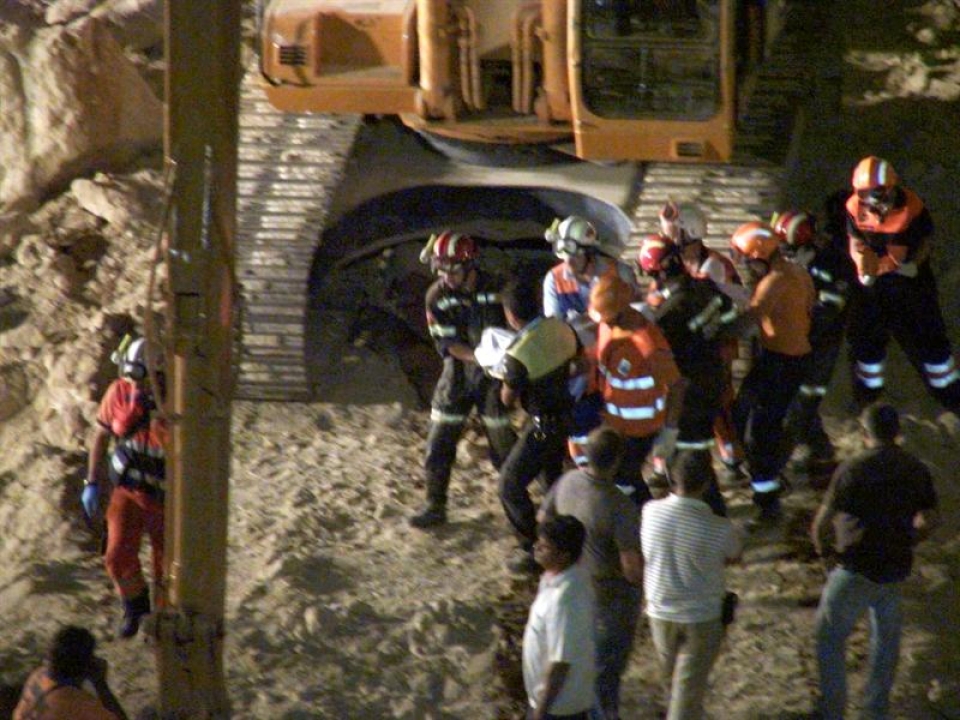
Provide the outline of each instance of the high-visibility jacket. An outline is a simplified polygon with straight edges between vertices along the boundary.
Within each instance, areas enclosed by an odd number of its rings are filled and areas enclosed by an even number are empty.
[[[866,206],[854,192],[846,202],[849,253],[855,264],[859,277],[878,276],[898,271],[904,262],[918,262],[917,252],[924,238],[933,232],[932,220],[921,199],[909,189],[902,189],[903,201],[895,207],[881,219]]]
[[[576,334],[568,324],[556,317],[540,317],[525,326],[508,348],[504,382],[518,392],[522,406],[530,415],[567,415],[573,402],[567,386],[571,362],[579,352],[579,344]]]
[[[597,382],[604,400],[605,422],[628,437],[646,437],[658,431],[664,424],[669,388],[681,377],[671,350],[661,331],[638,312],[631,310],[625,314],[627,318],[621,326],[613,327],[605,323],[600,323],[597,350]]]

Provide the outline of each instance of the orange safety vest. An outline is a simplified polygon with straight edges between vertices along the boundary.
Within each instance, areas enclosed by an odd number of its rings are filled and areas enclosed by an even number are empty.
[[[875,214],[870,212],[855,193],[847,199],[846,208],[859,230],[873,234],[896,235],[905,231],[924,208],[924,202],[911,190],[905,189],[906,203],[901,207],[893,209],[882,220]],[[895,272],[906,259],[909,250],[907,246],[888,241],[885,247],[887,253],[880,258],[876,251],[854,236],[849,236],[849,254],[854,261],[859,276],[875,276]]]
[[[598,385],[604,400],[604,414],[606,423],[626,436],[633,437],[646,437],[658,431],[664,424],[669,387],[681,376],[672,358],[672,352],[662,332],[651,323],[633,330],[614,328],[602,322],[599,327],[597,352],[598,362]]]

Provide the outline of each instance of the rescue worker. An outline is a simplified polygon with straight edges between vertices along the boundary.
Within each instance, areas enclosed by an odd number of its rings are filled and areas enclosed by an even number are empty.
[[[651,452],[656,463],[663,464],[672,456],[679,432],[679,423],[687,382],[680,373],[667,340],[657,326],[631,305],[633,292],[631,286],[615,275],[606,275],[593,287],[590,298],[590,314],[599,325],[598,333],[596,382],[604,401],[604,421],[625,437],[625,451],[616,476],[616,484],[640,506],[651,498],[651,492],[643,478],[643,464]]]
[[[475,238],[449,230],[431,237],[420,256],[422,262],[429,264],[437,279],[427,290],[425,301],[428,329],[443,360],[443,369],[433,394],[425,463],[427,505],[408,520],[413,527],[424,529],[445,523],[448,487],[458,444],[468,416],[474,407],[479,411],[488,441],[491,461],[498,470],[516,440],[509,416],[499,398],[500,383],[484,373],[474,354],[484,329],[490,327],[504,327],[505,323],[500,294],[500,283],[479,268],[479,250]]]
[[[152,373],[148,371],[146,339],[127,336],[112,356],[121,376],[110,384],[99,405],[95,432],[90,446],[87,474],[81,499],[85,511],[91,522],[99,518],[103,463],[112,440],[113,446],[107,465],[112,488],[106,513],[106,546],[104,556],[106,569],[122,602],[123,616],[117,632],[119,638],[129,638],[137,634],[142,618],[151,611],[150,593],[140,561],[140,548],[144,531],[149,536],[152,552],[152,574],[157,604],[162,602],[162,586],[164,538],[165,447],[169,430],[158,409],[158,397],[162,403],[164,378],[158,359],[151,355],[156,364]]]
[[[708,278],[694,278],[686,272],[678,247],[669,239],[659,234],[645,237],[637,258],[637,264],[642,272],[656,282],[661,301],[652,310],[654,320],[673,350],[674,359],[683,377],[688,381],[678,425],[677,449],[689,449],[709,452],[713,446],[715,421],[722,411],[722,400],[727,384],[727,370],[723,343],[735,338],[744,331],[739,312],[731,300]],[[714,481],[706,487],[704,499],[718,515],[726,516],[725,502]]]
[[[734,264],[725,254],[707,247],[703,241],[707,230],[706,215],[696,203],[667,201],[659,212],[661,234],[672,240],[680,250],[685,269],[693,277],[699,279],[709,279],[742,310],[749,304],[750,291],[745,288]],[[733,363],[739,355],[739,342],[735,339],[731,339],[723,345],[726,371],[726,384],[721,400],[721,412],[715,422],[715,436],[717,440],[717,450],[722,461],[723,469],[722,475],[727,483],[733,485],[738,484],[743,476],[742,464],[744,453],[737,436],[732,417],[732,408],[735,394],[733,376]]]
[[[533,547],[536,540],[536,511],[527,488],[539,474],[547,488],[561,475],[566,452],[566,440],[571,428],[573,399],[568,390],[568,382],[575,367],[581,346],[573,329],[560,318],[542,316],[538,284],[521,276],[508,283],[503,292],[504,309],[508,325],[518,333],[507,349],[501,399],[508,408],[518,401],[527,414],[527,420],[514,447],[500,469],[499,495],[507,517],[520,540],[520,547],[508,563],[509,569],[520,572],[535,572],[538,567],[533,557]]]
[[[629,265],[616,259],[621,251],[620,245],[603,243],[594,225],[582,217],[573,215],[562,220],[556,219],[543,235],[561,261],[548,271],[543,281],[543,314],[548,317],[557,317],[568,322],[576,331],[588,359],[594,356],[592,349],[596,343],[596,325],[589,316],[588,310],[590,290],[604,274],[614,273],[635,287],[635,279]],[[570,380],[570,391],[575,398],[573,431],[568,441],[570,455],[575,464],[582,467],[586,464],[585,447],[587,434],[601,423],[600,403],[594,388],[589,386],[590,369],[587,365],[583,372]],[[635,289],[635,298],[639,299],[639,290]]]
[[[816,220],[812,214],[804,211],[788,211],[774,216],[772,225],[781,243],[781,249],[787,258],[806,269],[812,278],[816,294],[809,335],[811,354],[806,376],[787,416],[787,438],[799,451],[790,465],[793,470],[818,478],[828,477],[835,465],[835,449],[824,428],[819,412],[820,405],[826,394],[844,338],[849,296],[855,282],[855,270],[847,252],[830,238],[818,232]],[[789,454],[795,447],[788,447],[783,450]]]
[[[864,406],[876,400],[882,391],[885,380],[886,347],[891,336],[897,341],[911,362],[921,373],[931,394],[946,408],[956,414],[960,413],[960,379],[940,308],[936,281],[929,262],[934,225],[928,209],[914,192],[902,186],[892,165],[883,159],[871,155],[860,161],[854,169],[852,177],[853,192],[846,202],[849,253],[856,267],[859,283],[853,296],[848,329],[848,338],[852,353],[855,398]]]
[[[756,524],[778,522],[782,513],[779,497],[782,489],[780,474],[786,462],[784,450],[784,426],[787,412],[806,376],[810,347],[809,336],[815,293],[813,283],[807,271],[783,257],[776,233],[769,225],[755,221],[742,224],[731,237],[731,248],[751,279],[756,281],[748,311],[759,327],[759,352],[742,384],[734,405],[734,421],[745,448],[750,471],[754,502],[760,511]]]

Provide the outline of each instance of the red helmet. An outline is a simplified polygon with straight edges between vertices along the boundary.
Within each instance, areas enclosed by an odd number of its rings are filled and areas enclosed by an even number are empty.
[[[645,274],[654,275],[662,271],[670,271],[678,266],[682,268],[682,264],[677,247],[671,239],[658,233],[645,236],[636,260],[638,266]]]
[[[431,237],[424,251],[421,255],[421,259],[425,259],[424,254],[428,256],[431,266],[435,270],[439,267],[446,267],[469,264],[475,262],[479,256],[479,250],[476,242],[471,236],[448,230]]]
[[[774,216],[772,223],[773,229],[783,243],[792,248],[804,247],[812,244],[817,232],[815,218],[810,214],[804,211],[786,211]]]
[[[854,169],[852,177],[852,186],[855,191],[869,191],[878,188],[889,188],[899,184],[899,178],[895,170],[889,162],[875,156],[868,156],[860,161]]]
[[[748,259],[768,261],[778,247],[779,241],[777,235],[769,225],[758,221],[751,221],[740,226],[734,233],[731,239],[731,249]]]

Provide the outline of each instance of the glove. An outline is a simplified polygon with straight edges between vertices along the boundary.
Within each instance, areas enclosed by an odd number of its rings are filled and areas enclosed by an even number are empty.
[[[898,268],[896,272],[900,275],[910,278],[914,278],[917,276],[918,270],[916,263],[912,262],[903,262]]]
[[[81,497],[81,501],[86,515],[88,519],[92,520],[98,516],[100,510],[99,505],[99,488],[97,483],[91,483],[84,486]]]
[[[653,457],[667,461],[674,455],[679,431],[677,427],[664,426],[659,432],[653,444],[652,453]]]

